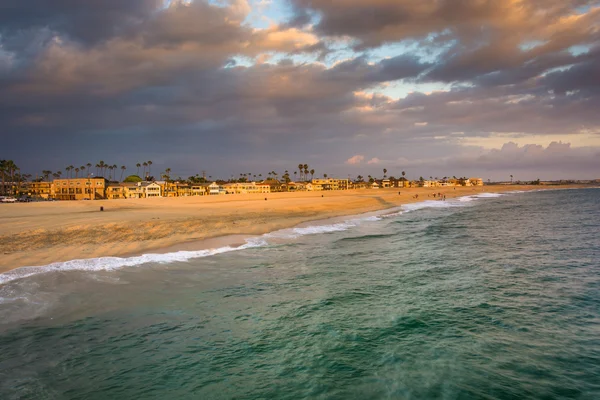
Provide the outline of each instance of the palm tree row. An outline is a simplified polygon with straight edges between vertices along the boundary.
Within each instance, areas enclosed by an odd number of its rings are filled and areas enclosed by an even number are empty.
[[[93,175],[100,177],[104,177],[110,180],[116,180],[118,170],[121,169],[120,178],[121,182],[127,167],[123,165],[119,167],[115,164],[111,165],[106,163],[102,160],[101,160],[93,166],[92,162],[78,167],[71,165],[65,167],[65,179],[75,179],[79,178],[81,172],[81,177],[89,177]],[[62,178],[62,171],[58,171],[54,172],[50,170],[42,170],[42,180],[49,181],[50,176],[56,179]],[[144,168],[143,173],[144,178],[148,180],[151,176],[150,174],[152,161],[147,161],[142,164],[137,162],[136,166],[138,169],[138,177],[139,175],[139,168],[143,165]],[[95,173],[92,173],[92,167],[95,167]]]
[[[21,184],[27,181],[31,178],[31,174],[22,174],[19,167],[15,164],[13,160],[0,160],[0,178],[2,183],[1,192],[3,195],[12,194],[17,194],[21,192]]]

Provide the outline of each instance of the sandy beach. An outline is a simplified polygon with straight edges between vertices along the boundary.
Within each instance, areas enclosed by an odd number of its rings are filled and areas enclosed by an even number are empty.
[[[0,273],[23,266],[40,266],[63,261],[110,256],[124,256],[186,248],[200,249],[218,247],[226,241],[230,244],[242,242],[244,236],[257,235],[280,229],[292,227],[304,222],[386,209],[418,201],[433,200],[432,194],[440,192],[451,198],[485,192],[498,193],[519,190],[539,190],[540,186],[486,186],[478,187],[390,189],[286,193],[273,193],[266,195],[239,195],[94,201],[47,202],[12,204],[0,204]]]

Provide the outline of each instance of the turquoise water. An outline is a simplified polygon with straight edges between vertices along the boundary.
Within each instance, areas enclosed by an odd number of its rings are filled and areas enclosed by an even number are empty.
[[[213,253],[184,253],[125,260],[110,259],[55,265],[42,274],[0,274],[0,399],[509,399],[600,398],[600,189],[521,193],[409,205],[402,209],[308,225],[254,239],[242,250],[221,249]]]

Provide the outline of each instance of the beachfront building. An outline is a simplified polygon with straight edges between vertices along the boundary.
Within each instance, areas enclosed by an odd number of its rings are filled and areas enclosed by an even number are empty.
[[[284,185],[279,180],[275,179],[267,179],[262,182],[259,184],[268,185],[269,185],[270,189],[270,192],[280,192],[284,191]]]
[[[271,193],[271,186],[267,184],[264,184],[252,182],[241,182],[237,183],[229,183],[224,185],[227,194],[262,194]]]
[[[158,183],[154,182],[149,182],[151,183],[146,182],[146,185],[142,184],[142,188],[144,193],[144,197],[146,198],[159,197],[163,197],[162,189],[160,185]]]
[[[436,187],[440,186],[438,181],[434,180],[423,180],[425,181],[421,181],[421,186],[424,187]]]
[[[42,182],[29,182],[26,187],[26,191],[27,195],[35,198],[48,199],[52,197],[52,182],[46,182],[40,181]]]
[[[312,184],[321,186],[323,190],[348,190],[349,184],[349,179],[322,178],[321,179],[317,178],[318,179],[312,179]]]
[[[359,182],[350,182],[349,185],[349,189],[363,189],[367,188],[369,184],[363,181]]]
[[[468,181],[469,182],[471,186],[483,186],[484,183],[482,178],[469,178]]]
[[[215,182],[213,182],[209,184],[203,184],[204,187],[207,195],[214,195],[225,194],[224,188],[220,185]]]
[[[88,199],[92,200],[99,199],[106,199],[106,189],[110,181],[102,177],[96,177],[94,178],[55,179],[52,184],[51,196],[58,200],[79,200]]]
[[[375,181],[371,183],[370,186],[371,189],[379,189],[380,187],[380,185]]]
[[[390,180],[388,179],[383,179],[381,182],[380,187],[383,188],[390,188],[391,186]]]
[[[178,197],[187,197],[192,195],[191,186],[191,185],[184,183],[177,183],[176,188],[176,192]]]
[[[112,183],[108,185],[107,184],[106,193],[106,198],[109,199],[122,199],[126,198],[126,191],[125,187],[121,184],[116,183]]]
[[[206,187],[202,185],[196,184],[192,185],[191,186],[191,190],[190,188],[191,196],[202,196],[206,194]]]
[[[137,198],[162,197],[162,189],[160,185],[155,182],[139,182],[135,183],[123,183],[119,184],[123,189],[122,198]]]

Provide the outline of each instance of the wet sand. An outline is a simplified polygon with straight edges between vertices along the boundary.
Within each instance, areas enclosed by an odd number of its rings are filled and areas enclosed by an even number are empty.
[[[76,201],[0,204],[0,273],[23,266],[41,266],[56,262],[106,256],[124,256],[169,250],[213,248],[242,243],[245,236],[258,235],[280,229],[289,228],[304,222],[386,209],[414,202],[435,199],[430,195],[440,192],[451,198],[485,192],[498,193],[519,190],[540,190],[539,186],[499,186],[477,187],[392,189],[311,192],[213,196],[92,201]],[[105,211],[99,212],[101,206]]]

